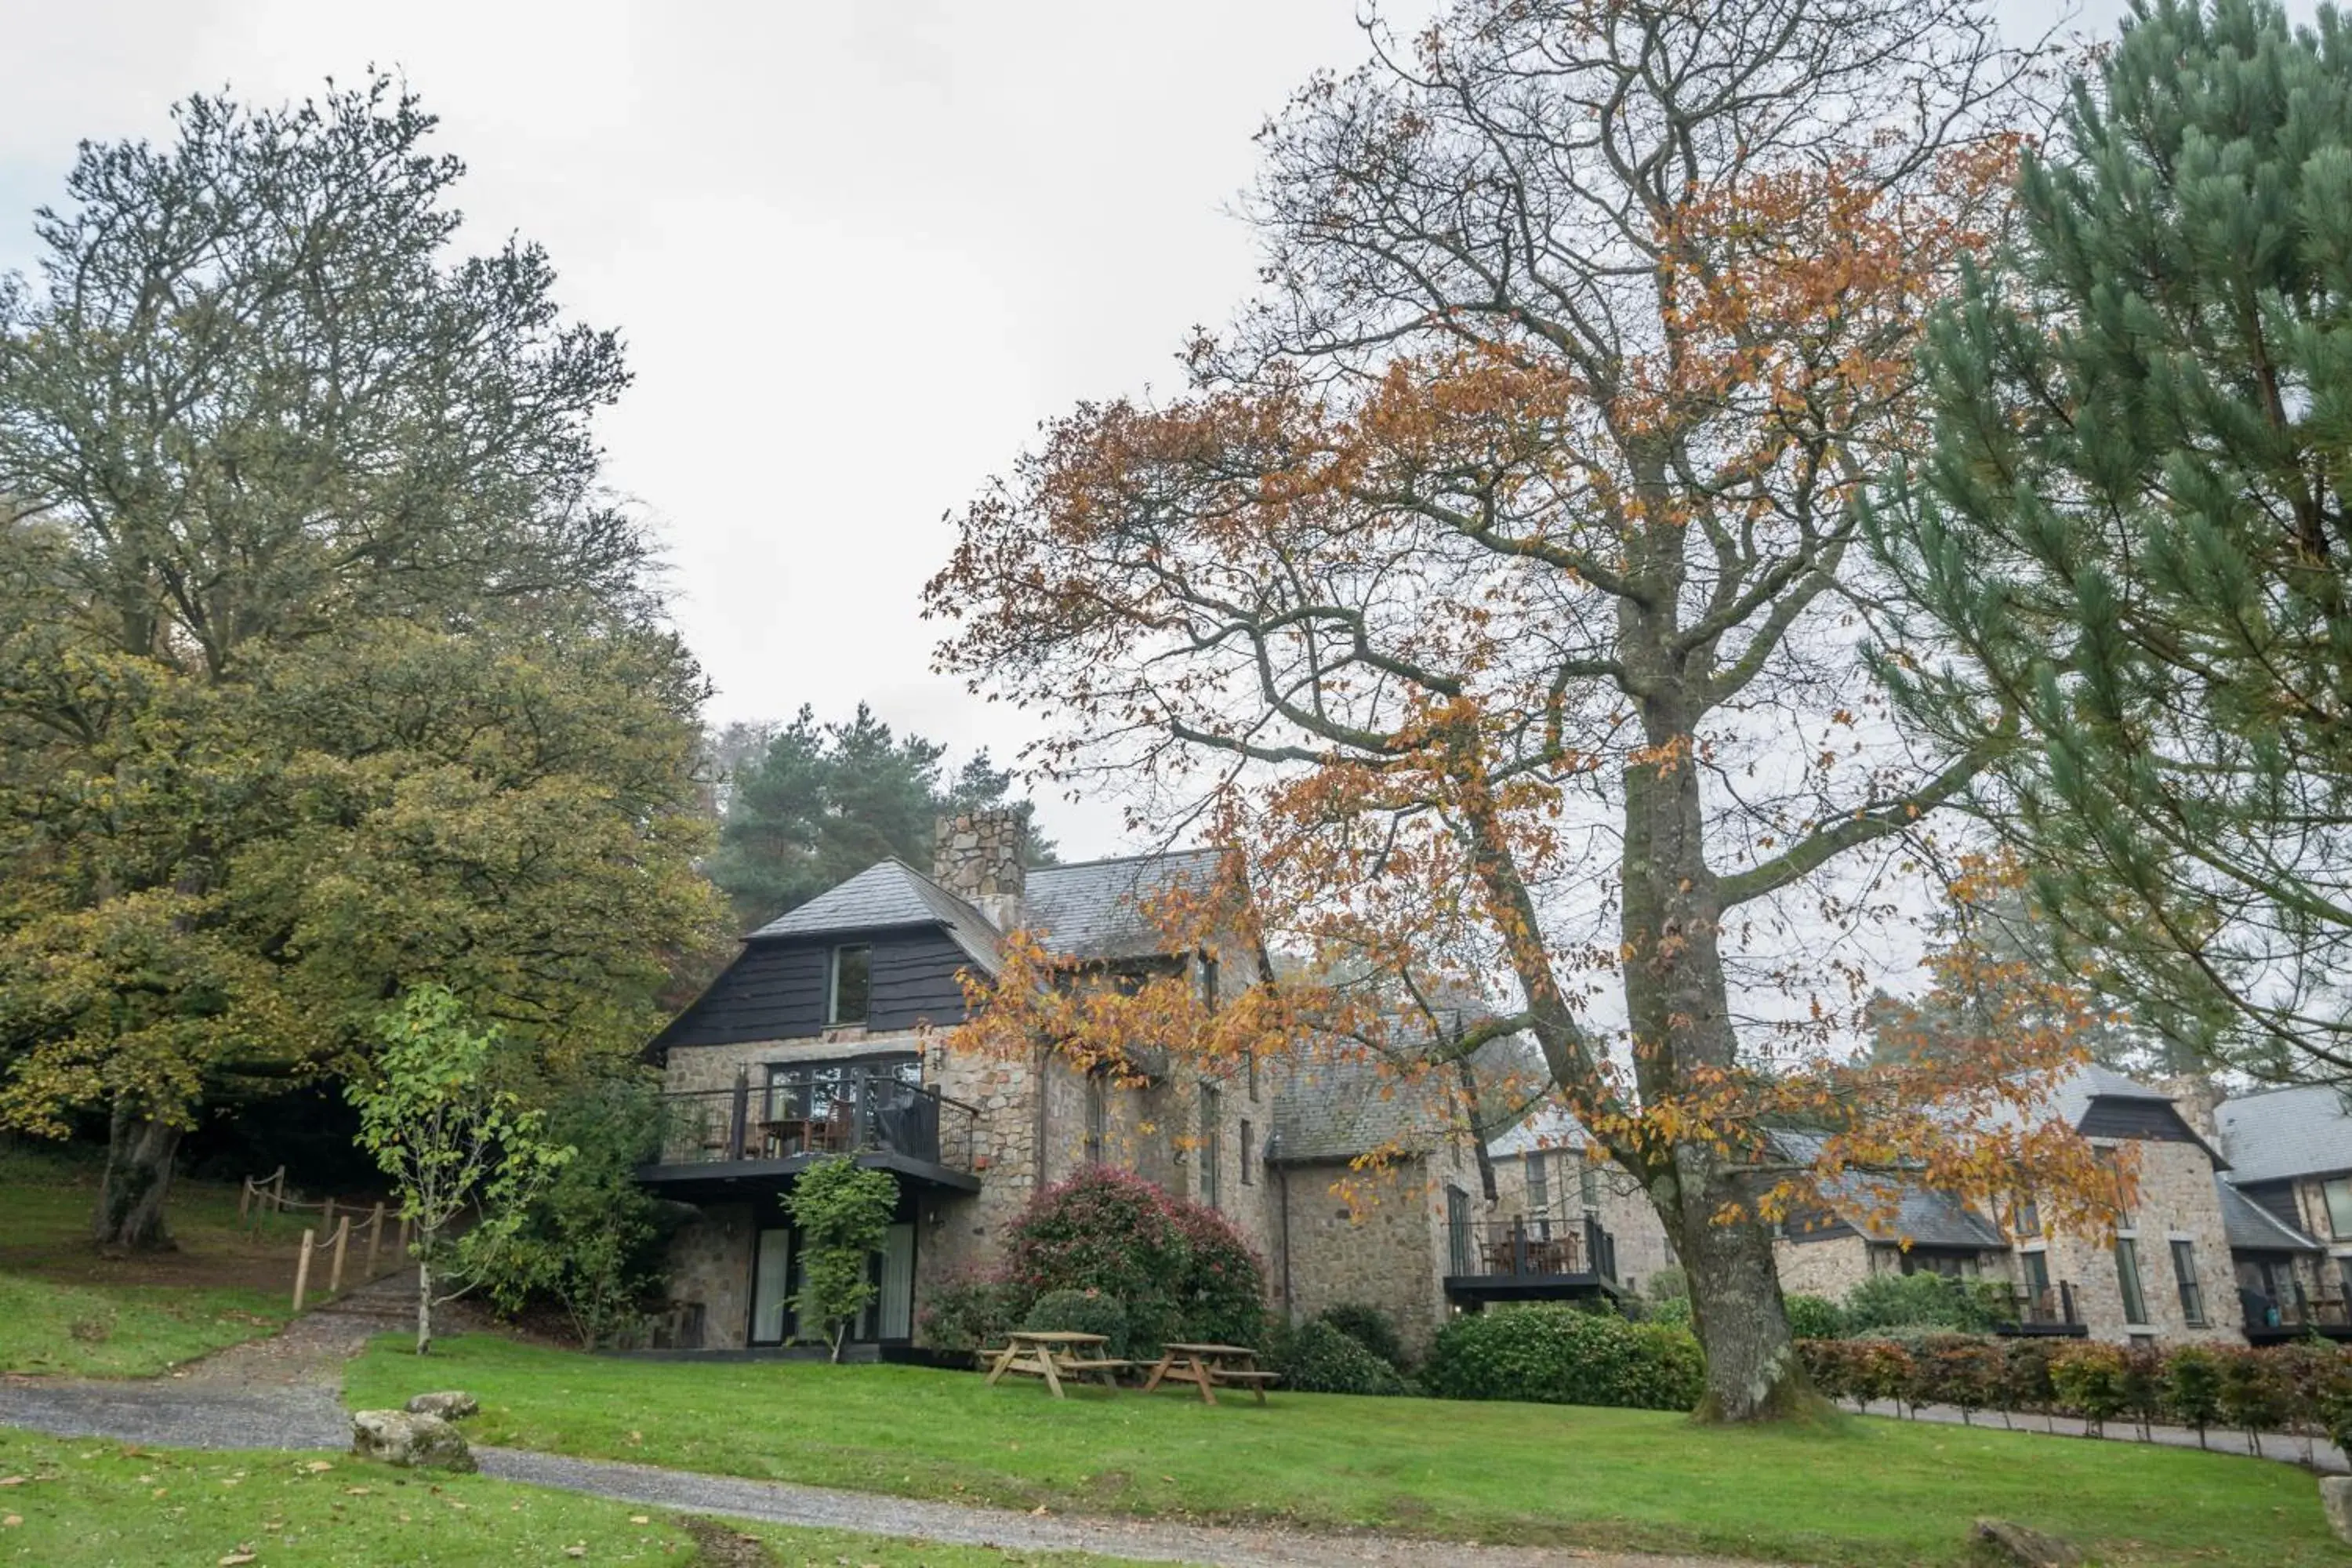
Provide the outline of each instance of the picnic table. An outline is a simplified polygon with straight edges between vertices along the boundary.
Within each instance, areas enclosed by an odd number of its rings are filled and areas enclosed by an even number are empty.
[[[1163,1355],[1152,1372],[1143,1392],[1152,1392],[1165,1380],[1197,1385],[1204,1404],[1216,1405],[1215,1387],[1247,1386],[1255,1394],[1259,1404],[1265,1404],[1265,1385],[1278,1380],[1278,1373],[1256,1369],[1255,1349],[1235,1345],[1170,1342],[1162,1346]]]
[[[1040,1377],[1055,1398],[1065,1397],[1061,1380],[1096,1376],[1107,1386],[1117,1389],[1116,1373],[1137,1363],[1101,1355],[1108,1336],[1074,1331],[1016,1331],[1006,1334],[1007,1345],[993,1352],[994,1360],[985,1382],[992,1386],[1009,1374]]]

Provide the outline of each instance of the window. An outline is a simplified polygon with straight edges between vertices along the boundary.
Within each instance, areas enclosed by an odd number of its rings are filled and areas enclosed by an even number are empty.
[[[1469,1195],[1465,1191],[1449,1184],[1445,1190],[1451,1271],[1456,1275],[1466,1275],[1472,1272],[1472,1241]]]
[[[869,1003],[871,948],[865,945],[835,947],[832,953],[827,1023],[837,1026],[862,1024],[867,1019]]]
[[[2046,1253],[2040,1251],[2028,1251],[2021,1254],[2026,1295],[2033,1305],[2041,1306],[2052,1289]]]
[[[2120,1189],[2122,1184],[2116,1152],[2113,1148],[2101,1147],[2094,1151],[2095,1160]],[[2119,1202],[2113,1217],[2117,1229],[2130,1229],[2135,1227],[2133,1213],[2128,1202]],[[2136,1318],[2133,1321],[2143,1321]]]
[[[1199,1188],[1202,1202],[1212,1209],[1219,1205],[1221,1130],[1219,1120],[1219,1090],[1204,1086],[1201,1090],[1200,1122]]]
[[[1246,1186],[1253,1184],[1252,1152],[1254,1132],[1252,1122],[1245,1119],[1239,1122],[1239,1178],[1242,1185]]]
[[[2031,1195],[2021,1195],[2015,1201],[2012,1212],[2014,1235],[2021,1238],[2040,1236],[2041,1232],[2038,1215],[2038,1205]]]
[[[2126,1323],[2131,1326],[2148,1322],[2142,1289],[2136,1242],[2132,1237],[2118,1237],[2114,1245],[2119,1290]]]
[[[1088,1072],[1086,1080],[1087,1101],[1084,1142],[1084,1159],[1088,1165],[1103,1163],[1108,1130],[1108,1086],[1105,1070],[1097,1068]]]
[[[1599,1171],[1588,1150],[1579,1171],[1579,1192],[1580,1204],[1587,1210],[1597,1210],[1599,1195]]]
[[[2194,1254],[2193,1242],[2176,1238],[2169,1246],[2185,1323],[2191,1327],[2206,1326],[2206,1317]]]
[[[2352,1238],[2352,1177],[2332,1179],[2323,1184],[2323,1194],[2332,1237],[2340,1239]]]
[[[1212,956],[1203,955],[1200,961],[1200,976],[1202,999],[1205,1007],[1213,1013],[1220,1001],[1220,974],[1218,960]]]
[[[1531,1214],[1542,1215],[1549,1208],[1549,1154],[1540,1149],[1528,1152],[1524,1158],[1528,1208]]]

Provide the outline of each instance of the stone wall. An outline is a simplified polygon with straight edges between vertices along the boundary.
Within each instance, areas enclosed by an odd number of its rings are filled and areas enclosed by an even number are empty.
[[[1839,1302],[1874,1270],[1871,1247],[1860,1234],[1849,1234],[1827,1238],[1801,1240],[1777,1238],[1773,1245],[1776,1269],[1785,1294],[1806,1294]]]
[[[2139,1162],[2138,1193],[2129,1224],[2116,1231],[2136,1240],[2146,1323],[2126,1322],[2115,1250],[2109,1238],[2053,1235],[2044,1241],[2050,1279],[2073,1284],[2078,1308],[2092,1337],[2118,1342],[2143,1333],[2165,1340],[2238,1341],[2242,1322],[2210,1155],[2197,1144],[2165,1142],[2135,1142]],[[2169,1243],[2186,1239],[2193,1248],[2205,1313],[2202,1327],[2186,1322]]]
[[[1021,904],[1025,887],[1026,826],[1018,812],[999,808],[936,818],[931,876],[942,888],[969,900],[1001,931],[1013,930],[1019,922]]]
[[[704,1310],[704,1348],[738,1350],[747,1344],[755,1230],[753,1205],[747,1204],[704,1205],[698,1216],[673,1237],[668,1254],[668,1295],[673,1300],[699,1302]]]
[[[1363,1303],[1377,1307],[1393,1319],[1410,1354],[1423,1355],[1447,1314],[1442,1282],[1444,1237],[1442,1187],[1423,1157],[1412,1157],[1380,1172],[1354,1172],[1343,1161],[1282,1164],[1270,1173],[1281,1203],[1279,1223],[1287,1231],[1289,1308],[1293,1321],[1304,1321],[1335,1304]],[[1274,1263],[1276,1289],[1281,1289],[1281,1244],[1277,1236]]]

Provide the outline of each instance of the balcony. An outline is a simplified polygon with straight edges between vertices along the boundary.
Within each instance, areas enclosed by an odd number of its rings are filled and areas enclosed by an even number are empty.
[[[887,1169],[915,1184],[967,1192],[979,1191],[978,1110],[908,1079],[897,1068],[824,1064],[760,1086],[741,1075],[730,1089],[664,1094],[669,1119],[660,1159],[638,1171],[639,1181],[680,1196],[754,1195],[760,1189],[780,1190],[816,1159],[845,1155],[870,1167]]]
[[[1614,1237],[1590,1214],[1571,1217],[1554,1213],[1474,1222],[1456,1219],[1449,1224],[1449,1271],[1444,1283],[1450,1298],[1464,1303],[1531,1300],[1563,1300],[1618,1293]]]
[[[2344,1297],[2310,1297],[2297,1281],[2287,1290],[2274,1295],[2242,1288],[2240,1293],[2246,1338],[2253,1344],[2267,1344],[2313,1337],[2342,1342],[2352,1341],[2352,1305]]]
[[[2088,1330],[2080,1313],[2075,1289],[2072,1282],[2061,1281],[2037,1290],[2026,1289],[2011,1291],[2011,1316],[2009,1321],[1996,1325],[1996,1332],[2011,1336],[2085,1337]]]

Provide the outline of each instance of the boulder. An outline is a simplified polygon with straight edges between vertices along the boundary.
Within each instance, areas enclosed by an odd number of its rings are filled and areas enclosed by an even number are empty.
[[[478,1413],[478,1400],[469,1394],[455,1390],[421,1394],[409,1398],[404,1408],[411,1414],[432,1415],[452,1422]]]
[[[2341,1540],[2352,1543],[2352,1476],[2327,1476],[2320,1479],[2318,1484],[2323,1510],[2331,1527]]]
[[[352,1416],[353,1440],[352,1451],[355,1456],[404,1468],[424,1468],[471,1472],[479,1468],[463,1436],[454,1426],[437,1415],[400,1411],[360,1411]]]
[[[1994,1562],[2017,1565],[2021,1568],[2072,1568],[2085,1562],[2080,1551],[2063,1540],[2008,1521],[1988,1519],[1976,1520],[1972,1532],[1975,1539],[1990,1549],[1989,1554]]]

